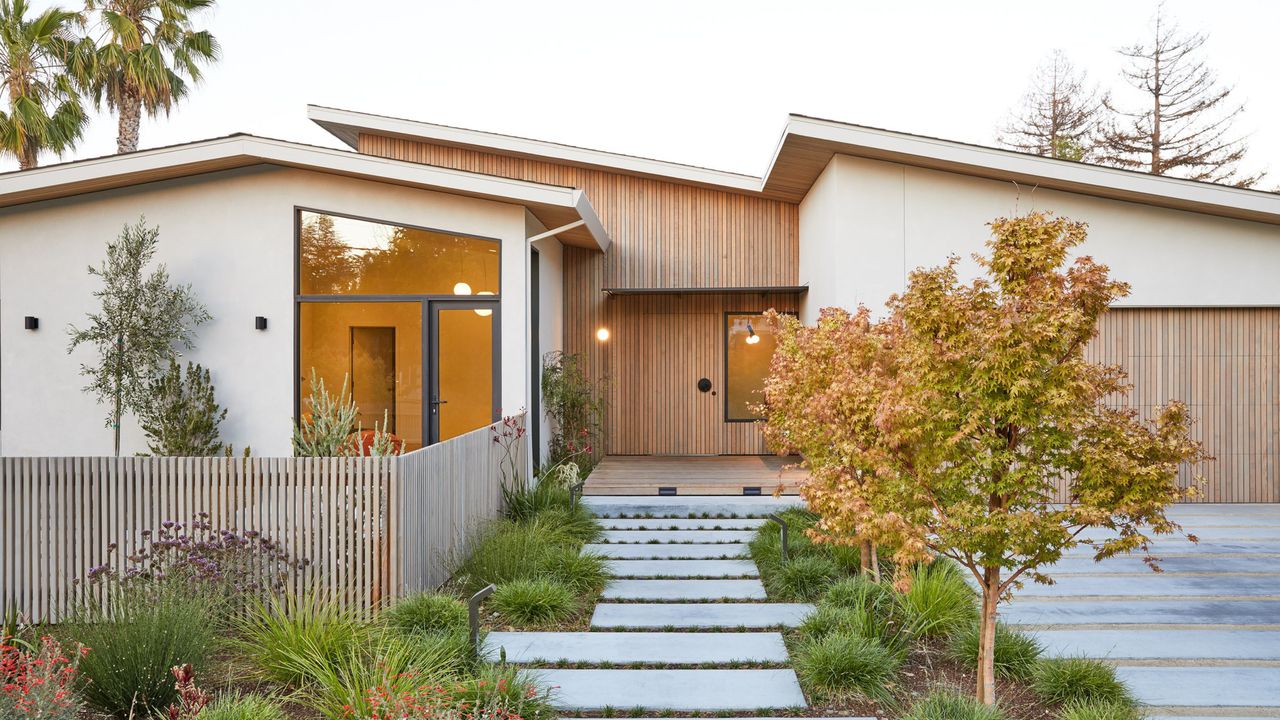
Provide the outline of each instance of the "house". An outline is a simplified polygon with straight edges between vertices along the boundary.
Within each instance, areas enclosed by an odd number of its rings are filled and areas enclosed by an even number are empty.
[[[770,307],[813,320],[824,305],[881,307],[914,268],[981,251],[991,218],[1042,208],[1090,223],[1088,251],[1133,288],[1103,322],[1090,356],[1129,367],[1141,409],[1174,397],[1190,403],[1197,417],[1196,434],[1217,459],[1204,469],[1211,501],[1280,501],[1280,195],[1130,172],[792,115],[767,171],[758,177],[313,105],[308,117],[350,147],[348,152],[242,135],[0,175],[0,455],[105,454],[111,447],[101,408],[79,390],[79,353],[67,355],[65,329],[92,307],[93,284],[83,270],[122,227],[142,215],[161,228],[162,257],[175,279],[190,283],[214,316],[191,356],[211,369],[228,416],[225,437],[260,454],[288,454],[291,420],[301,412],[312,368],[333,387],[348,379],[366,427],[386,415],[411,448],[443,440],[522,407],[538,410],[539,359],[550,350],[585,353],[592,374],[608,379],[607,453],[622,455],[767,454],[753,411],[773,343],[759,315]],[[141,435],[129,427],[126,448],[142,449]]]

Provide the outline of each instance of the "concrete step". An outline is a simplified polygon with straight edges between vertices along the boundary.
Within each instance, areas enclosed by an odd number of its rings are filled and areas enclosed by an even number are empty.
[[[781,634],[776,632],[706,633],[671,632],[493,632],[486,637],[483,651],[488,659],[496,662],[500,657],[500,649],[505,649],[507,661],[518,664],[553,663],[562,660],[572,662],[625,664],[634,663],[698,664],[738,662],[767,663],[786,663],[789,657]]]
[[[681,600],[692,601],[701,600],[710,601],[730,599],[735,600],[763,600],[767,598],[764,586],[758,579],[722,579],[708,580],[686,579],[620,579],[612,581],[604,591],[602,598],[613,600],[645,600],[662,601]]]
[[[1215,629],[1145,630],[1126,629],[1104,630],[1071,629],[1067,630],[1039,630],[1032,633],[1044,646],[1046,655],[1066,657],[1083,656],[1103,659],[1214,660],[1280,660],[1280,631],[1256,631]]]
[[[610,530],[603,533],[603,541],[610,543],[643,544],[648,543],[684,543],[703,544],[746,543],[753,539],[755,532],[751,530]]]
[[[1116,600],[1039,600],[1019,599],[1015,596],[1013,601],[999,610],[1001,620],[1012,625],[1151,624],[1280,625],[1280,600],[1184,600],[1172,601],[1168,599]]]
[[[757,497],[729,496],[588,496],[583,498],[583,504],[600,517],[639,517],[646,516],[672,518],[701,517],[705,516],[765,518],[772,513],[791,507],[803,507],[803,501],[797,497],[774,498],[770,496]]]
[[[750,578],[759,576],[758,568],[752,560],[720,559],[691,560],[639,559],[614,559],[608,561],[608,569],[612,576],[619,578]]]
[[[647,559],[719,559],[749,557],[748,545],[738,543],[700,544],[632,544],[610,543],[608,544],[588,544],[584,550],[612,558]]]
[[[663,670],[541,670],[531,671],[541,684],[558,688],[552,700],[561,709],[580,711],[597,711],[607,708],[694,711],[749,710],[769,708],[801,708],[807,705],[793,670],[741,670],[719,669]]]
[[[795,627],[814,610],[813,605],[801,603],[598,603],[590,621],[593,628],[754,628]]]
[[[713,519],[661,518],[644,519],[606,518],[600,521],[605,530],[753,530],[770,521],[762,518]]]
[[[1240,707],[1251,708],[1280,708],[1280,670],[1274,667],[1216,666],[1193,667],[1183,666],[1170,667],[1134,666],[1117,665],[1116,675],[1129,686],[1139,703],[1161,707],[1218,708]]]

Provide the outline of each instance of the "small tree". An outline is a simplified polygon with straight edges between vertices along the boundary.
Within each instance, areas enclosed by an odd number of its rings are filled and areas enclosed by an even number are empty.
[[[1230,103],[1233,88],[1220,86],[1215,75],[1200,58],[1207,36],[1201,33],[1183,35],[1165,13],[1163,5],[1157,11],[1149,43],[1138,43],[1119,50],[1130,61],[1122,77],[1140,93],[1133,110],[1107,100],[1107,107],[1117,118],[1104,134],[1100,152],[1102,162],[1119,167],[1249,188],[1263,178],[1263,174],[1241,175],[1238,166],[1248,148],[1243,138],[1232,134],[1232,125],[1244,111],[1243,105]]]
[[[99,267],[88,267],[89,275],[100,278],[103,287],[92,294],[100,303],[99,311],[89,314],[87,328],[69,327],[70,342],[68,353],[83,344],[91,345],[97,353],[96,363],[81,365],[81,373],[91,380],[84,390],[96,396],[99,403],[108,405],[106,424],[114,431],[114,454],[120,455],[121,419],[126,412],[140,413],[147,407],[149,383],[156,371],[177,356],[177,345],[189,350],[194,347],[194,328],[212,318],[188,285],[171,285],[165,264],[158,264],[149,275],[144,274],[155,257],[159,235],[159,227],[148,227],[143,217],[133,226],[126,225],[116,241],[108,244],[106,261]]]
[[[141,426],[149,441],[148,446],[151,453],[162,456],[191,457],[214,456],[224,454],[224,447],[220,440],[218,426],[227,414],[217,403],[209,371],[198,364],[188,363],[185,374],[177,360],[171,360],[167,371],[159,375],[150,383],[148,394],[151,399],[141,417]]]
[[[1077,70],[1061,50],[1055,52],[1038,68],[1020,109],[1012,115],[1000,136],[1000,143],[1008,148],[1044,156],[1079,161],[1090,157],[1098,135],[1103,109],[1103,99],[1096,86],[1090,84],[1085,73]]]
[[[346,375],[337,398],[331,396],[327,390],[324,381],[313,368],[311,372],[310,392],[305,405],[308,414],[295,424],[292,443],[295,457],[331,457],[359,455],[364,451],[360,441],[352,435],[357,431],[358,410],[354,400],[348,396]]]
[[[1196,491],[1176,485],[1178,465],[1201,458],[1200,447],[1189,439],[1190,418],[1184,405],[1172,401],[1146,423],[1135,411],[1106,404],[1129,391],[1123,370],[1087,362],[1083,348],[1095,336],[1098,318],[1129,289],[1086,255],[1068,264],[1068,253],[1085,240],[1085,225],[1036,213],[992,222],[991,256],[977,258],[985,277],[962,283],[955,258],[942,267],[912,272],[906,293],[889,301],[890,316],[874,327],[864,320],[851,341],[836,344],[838,378],[814,380],[822,389],[799,410],[821,416],[857,471],[875,468],[872,481],[842,482],[849,472],[814,476],[813,496],[827,532],[853,534],[870,524],[876,536],[892,544],[899,567],[939,554],[957,561],[977,579],[982,597],[977,697],[994,704],[994,650],[997,603],[1024,579],[1052,583],[1044,570],[1071,548],[1089,542],[1097,559],[1137,550],[1149,555],[1151,537],[1181,530],[1165,513],[1169,504]],[[861,367],[878,376],[874,393],[849,385]],[[881,354],[871,363],[858,358],[872,344],[864,339],[873,336]],[[1102,539],[1081,539],[1090,527],[1110,530]],[[862,426],[862,433],[833,426],[844,422]]]
[[[580,355],[553,352],[545,354],[541,380],[545,413],[552,425],[549,462],[554,465],[567,458],[583,464],[582,473],[590,473],[597,451],[602,450],[603,426],[605,407],[602,387],[588,377],[583,367],[584,358]]]

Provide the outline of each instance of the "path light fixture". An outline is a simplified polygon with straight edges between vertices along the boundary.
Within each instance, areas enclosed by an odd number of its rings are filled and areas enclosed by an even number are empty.
[[[610,332],[608,328],[604,327],[601,327],[596,330],[595,336],[598,342],[607,342],[610,337]]]
[[[24,329],[31,331],[39,330],[39,321],[37,317],[33,316],[24,316]]]
[[[470,597],[468,604],[469,638],[471,645],[478,654],[481,650],[480,643],[480,619],[479,610],[481,602],[496,590],[496,586],[491,583]]]

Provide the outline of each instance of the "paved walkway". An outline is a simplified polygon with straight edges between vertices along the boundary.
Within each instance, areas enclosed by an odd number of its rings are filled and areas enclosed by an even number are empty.
[[[1202,541],[1197,545],[1181,540],[1160,541],[1154,549],[1165,572],[1155,575],[1137,558],[1116,558],[1097,563],[1081,551],[1065,559],[1050,573],[1059,582],[1052,586],[1028,584],[1001,613],[1006,622],[1032,627],[1051,655],[1083,655],[1110,660],[1147,709],[1152,720],[1176,716],[1182,720],[1202,716],[1241,718],[1280,717],[1280,505],[1181,505],[1169,513]]]
[[[615,578],[594,610],[590,632],[530,632],[490,633],[485,650],[491,658],[504,651],[508,661],[533,667],[546,685],[553,686],[559,707],[572,711],[622,710],[755,713],[808,707],[778,629],[796,625],[813,607],[807,604],[769,603],[745,545],[766,514],[794,502],[760,498],[590,498],[584,501],[604,519],[606,540],[587,549],[609,555]]]

